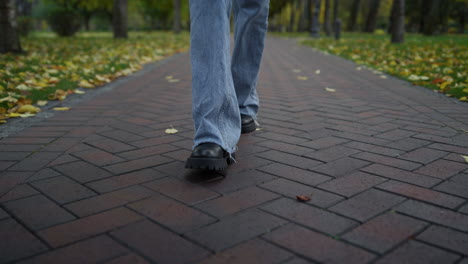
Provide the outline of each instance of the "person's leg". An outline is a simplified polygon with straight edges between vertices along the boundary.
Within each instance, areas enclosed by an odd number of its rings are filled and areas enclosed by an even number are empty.
[[[250,116],[255,119],[259,108],[259,101],[256,88],[267,28],[268,22],[269,0],[233,0],[233,6],[235,26],[234,43],[234,50],[232,58],[231,72],[232,72],[234,84],[239,105],[240,113],[244,115]]]
[[[231,72],[230,39],[230,22],[231,0],[190,0],[191,28],[191,49],[192,75],[192,108],[195,127],[194,150],[186,165],[190,168],[199,167],[195,162],[194,155],[203,156],[196,153],[196,147],[203,143],[214,143],[218,145],[228,153],[233,153],[240,136],[240,114]]]

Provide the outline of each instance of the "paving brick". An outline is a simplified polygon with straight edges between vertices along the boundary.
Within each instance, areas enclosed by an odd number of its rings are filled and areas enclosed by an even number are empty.
[[[359,150],[368,152],[387,156],[391,157],[395,157],[400,154],[405,152],[404,151],[388,147],[384,147],[376,145],[369,144],[355,141],[353,141],[343,145],[344,147],[351,148]]]
[[[199,185],[184,181],[174,177],[168,177],[163,179],[157,180],[148,183],[144,185],[149,188],[165,195],[190,205],[193,205],[219,196],[219,194],[210,190]]]
[[[460,258],[457,255],[428,245],[415,241],[408,241],[408,242],[399,247],[394,251],[387,255],[375,263],[382,264],[390,264],[394,263],[405,264],[415,264],[438,263],[456,263],[454,262]]]
[[[125,264],[129,263],[134,264],[148,264],[150,263],[143,258],[138,255],[132,253],[127,255],[121,256],[119,257],[106,262],[104,263],[109,264]]]
[[[247,211],[236,215],[232,217],[226,218],[214,224],[193,231],[186,234],[187,237],[217,252],[237,244],[241,242],[258,236],[286,223],[286,221],[271,215],[254,210],[252,211]],[[231,228],[235,226],[237,228]]]
[[[335,160],[346,157],[350,156],[350,155],[358,153],[360,151],[350,148],[349,148],[342,146],[334,146],[329,148],[328,148],[306,154],[303,156],[307,157],[321,161],[326,162],[334,161]]]
[[[396,180],[413,184],[424,187],[431,187],[442,181],[439,179],[435,178],[403,170],[386,166],[379,164],[373,164],[360,170],[362,171],[388,178]]]
[[[456,231],[446,228],[438,226],[432,226],[416,237],[418,239],[437,246],[443,248],[453,251],[457,252],[463,255],[468,256],[468,234]]]
[[[8,218],[10,217],[7,212],[6,212],[2,209],[0,207],[0,220],[4,220],[2,219]]]
[[[278,195],[265,190],[261,189],[257,187],[249,187],[236,192],[231,193],[221,197],[207,201],[197,205],[196,207],[203,211],[220,218],[236,213],[239,211],[262,204],[268,201],[275,199],[279,197]]]
[[[38,232],[37,234],[54,248],[61,246],[83,239],[87,238],[110,231],[118,227],[133,223],[143,218],[141,216],[125,208],[118,208],[109,211],[79,219],[74,221],[52,227]]]
[[[308,140],[306,139],[294,136],[290,136],[282,134],[271,132],[263,132],[265,133],[260,133],[255,136],[259,137],[264,138],[281,142],[292,144],[296,144],[300,143],[305,142]]]
[[[13,215],[32,230],[39,230],[54,225],[70,221],[75,219],[75,217],[42,195],[36,195],[4,203],[5,208]]]
[[[58,172],[49,168],[45,168],[43,169],[42,169],[37,172],[32,176],[27,179],[27,182],[31,182],[35,181],[49,178],[58,176],[62,176]]]
[[[38,145],[32,144],[3,144],[1,140],[0,141],[0,149],[5,152],[32,152],[37,150],[41,148],[42,146],[43,145],[37,144]]]
[[[424,203],[412,200],[408,200],[395,208],[396,211],[418,218],[434,223],[463,231],[468,231],[468,215],[466,215]]]
[[[318,149],[323,149],[331,147],[337,145],[342,144],[349,141],[349,140],[344,139],[335,137],[323,137],[325,138],[321,138],[307,142],[299,144],[301,145],[310,148],[320,150]]]
[[[32,154],[26,158],[20,161],[20,162],[9,168],[9,170],[16,171],[37,171],[44,167],[51,162],[61,155],[61,153],[57,152],[37,152]]]
[[[387,180],[381,177],[372,175],[361,171],[357,171],[348,175],[318,185],[319,188],[347,197],[350,197],[356,194],[364,191]]]
[[[2,171],[6,170],[14,165],[17,162],[11,161],[0,161],[0,171]]]
[[[93,148],[93,149],[81,151],[82,152],[76,152],[72,153],[72,155],[88,162],[98,166],[104,166],[124,161],[124,159],[109,153],[96,148]]]
[[[273,181],[260,185],[261,187],[294,199],[296,199],[296,196],[301,195],[309,196],[312,199],[306,202],[320,207],[326,208],[344,199],[343,197],[324,191],[308,186],[291,181],[284,179],[278,179]]]
[[[423,201],[434,204],[436,205],[453,209],[465,202],[465,200],[460,198],[439,192],[424,188],[419,187],[412,185],[395,181],[389,181],[384,183],[377,186],[377,188],[408,197],[414,199]]]
[[[421,163],[426,164],[434,161],[448,154],[447,152],[436,150],[424,147],[423,147],[404,154],[399,157],[399,158]]]
[[[273,214],[287,219],[291,221],[308,227],[321,232],[333,235],[337,235],[358,224],[358,222],[352,220],[318,208],[296,201],[285,198],[283,198],[272,202],[262,207],[263,210]]]
[[[261,158],[289,165],[303,169],[309,169],[321,164],[323,164],[321,162],[314,160],[294,155],[274,150],[269,151],[265,152],[255,155]]]
[[[124,162],[119,163],[103,167],[107,170],[112,172],[116,174],[121,174],[142,169],[152,167],[173,161],[173,160],[168,158],[157,155],[158,156],[152,156],[135,160]]]
[[[335,263],[366,263],[372,260],[375,256],[368,252],[318,233],[295,225],[288,225],[274,231],[271,233],[264,236],[266,239],[287,249],[318,262]]]
[[[406,151],[410,151],[431,144],[431,141],[421,140],[423,139],[410,138],[406,138],[397,141],[386,144],[388,147],[402,150]]]
[[[156,196],[127,205],[134,210],[179,233],[183,233],[214,222],[217,220],[197,210],[162,196],[155,195]],[[190,222],[186,220],[190,218]]]
[[[373,137],[346,132],[342,132],[336,131],[332,133],[333,136],[344,139],[361,142],[374,145],[379,145],[384,146],[390,143],[391,141],[386,139],[378,138],[371,136]]]
[[[50,167],[51,167],[68,163],[73,163],[71,162],[79,161],[79,159],[75,157],[68,154],[63,154],[56,159],[47,165]]]
[[[468,153],[468,148],[466,148],[458,146],[444,144],[438,143],[434,143],[432,144],[431,144],[427,147],[430,148],[435,149],[443,151],[452,152],[460,154],[464,154]]]
[[[51,251],[21,262],[21,264],[36,263],[64,263],[71,264],[92,263],[96,263],[104,261],[126,253],[129,250],[106,236],[99,236],[97,237]]]
[[[81,139],[79,138],[60,138],[47,145],[42,149],[40,150],[44,151],[59,152],[66,151],[76,145],[80,143]]]
[[[353,243],[376,252],[382,254],[414,235],[428,225],[426,222],[421,221],[405,216],[394,213],[386,213],[371,220],[345,234],[342,238]]]
[[[39,193],[39,192],[31,187],[27,184],[18,184],[9,191],[1,196],[0,197],[0,203],[3,203],[9,201],[15,200],[34,195]]]
[[[275,162],[267,159],[257,157],[253,155],[248,155],[250,156],[237,157],[236,155],[236,163],[234,166],[230,166],[228,170],[229,173],[237,173],[258,168],[259,167],[265,166],[265,165],[274,163]]]
[[[58,203],[63,204],[90,197],[95,195],[95,193],[89,189],[64,176],[60,176],[33,182],[31,183],[34,187],[38,189],[47,196],[51,198]]]
[[[146,188],[139,186],[134,186],[123,189],[81,200],[68,204],[65,207],[76,215],[82,217],[101,212],[110,209],[125,205],[129,203],[143,199],[151,196],[155,193]]]
[[[32,137],[8,137],[0,140],[0,143],[3,144],[13,144],[11,145],[20,144],[47,144],[55,140],[56,138],[33,137]]]
[[[111,235],[124,243],[133,249],[141,253],[146,257],[155,262],[164,264],[181,263],[194,263],[209,255],[208,251],[177,235],[155,224],[148,221],[142,221],[111,232]]]
[[[5,263],[9,262],[23,258],[34,255],[47,250],[47,246],[43,244],[40,240],[36,238],[33,234],[29,233],[26,229],[16,222],[11,218],[0,221],[0,233],[2,237],[0,240],[0,250],[1,262]]]
[[[180,149],[175,151],[169,152],[167,152],[163,154],[162,155],[172,159],[175,160],[177,160],[185,162],[190,155],[191,155],[191,151],[183,149]]]
[[[166,176],[160,172],[153,169],[145,169],[136,171],[116,176],[111,177],[96,181],[85,184],[90,188],[100,193],[104,193],[120,189],[134,185],[140,184],[161,178]]]
[[[164,144],[175,142],[183,139],[185,139],[176,135],[167,135],[165,136],[157,137],[131,142],[130,144],[136,147],[141,148],[147,147]]]
[[[445,181],[439,185],[434,188],[436,190],[447,193],[463,197],[468,199],[468,184],[464,185],[456,181]],[[468,174],[466,178],[468,179]]]
[[[341,177],[352,173],[360,168],[365,167],[371,163],[364,161],[348,157],[344,158],[329,162],[325,164],[317,166],[312,168],[314,171],[335,177]]]
[[[254,170],[251,170],[233,174],[228,173],[228,175],[220,180],[203,182],[202,181],[201,185],[206,187],[221,194],[225,194],[239,190],[250,186],[257,185],[276,179],[277,177],[269,174]],[[203,173],[197,177],[204,180],[209,179],[210,176],[217,176],[215,175],[208,175],[205,173]]]
[[[282,164],[278,163],[273,163],[266,166],[261,167],[256,170],[258,170],[278,176],[284,178],[294,181],[309,185],[314,186],[328,180],[332,179],[331,177],[320,174],[310,171],[297,168]]]
[[[100,134],[118,141],[125,142],[130,142],[144,139],[144,137],[140,136],[137,134],[130,133],[126,131],[120,130],[111,130],[109,131],[101,132]]]
[[[295,258],[289,260],[286,262],[283,263],[286,264],[307,264],[312,263],[304,259],[296,257],[293,257]]]
[[[401,202],[405,200],[403,197],[373,189],[367,191],[342,202],[330,208],[330,210],[357,220],[363,222],[387,210]]]
[[[0,172],[0,197],[10,191],[17,185],[22,183],[27,180],[27,178],[31,176],[33,172]]]
[[[82,161],[74,162],[56,166],[55,165],[54,169],[60,172],[64,175],[68,176],[76,180],[81,183],[85,183],[91,181],[97,180],[112,176],[110,173],[98,167]]]
[[[411,171],[421,166],[421,164],[409,161],[399,159],[381,155],[371,153],[367,152],[362,152],[351,156],[354,158],[360,159],[376,163],[383,164],[389,166],[398,168]]]
[[[409,131],[398,129],[394,129],[396,130],[393,130],[376,135],[376,137],[381,138],[382,138],[394,141],[399,140],[404,138],[408,138],[412,136],[413,135],[417,134],[417,133]]]
[[[0,160],[3,161],[17,161],[21,160],[25,158],[29,155],[32,153],[27,151],[22,152],[18,152],[8,151],[10,152],[4,151],[0,151]]]
[[[270,149],[277,150],[283,152],[285,152],[296,155],[303,155],[311,152],[315,150],[309,148],[303,147],[296,145],[280,142],[271,140],[267,140],[256,144],[260,146]]]
[[[414,172],[442,179],[446,179],[468,168],[468,164],[466,164],[445,160],[438,160],[436,161],[431,163],[423,167],[422,167]]]
[[[285,263],[283,262],[294,255],[280,248],[262,240],[258,239],[255,239],[239,245],[215,255],[200,262],[202,264],[218,264],[222,263],[227,264],[274,264]]]
[[[99,148],[107,152],[114,153],[115,153],[132,150],[136,148],[132,146],[112,139],[99,139],[101,140],[91,141],[90,141],[86,143],[94,147]]]

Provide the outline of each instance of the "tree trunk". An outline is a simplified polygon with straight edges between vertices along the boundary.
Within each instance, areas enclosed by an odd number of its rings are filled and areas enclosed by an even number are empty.
[[[331,0],[325,0],[325,16],[324,20],[325,31],[327,36],[330,36],[332,32],[331,17],[331,7],[330,9],[331,4]]]
[[[0,3],[0,53],[5,53],[9,52],[22,53],[22,48],[20,42],[19,35],[17,29],[16,16],[15,11],[14,0],[1,0]]]
[[[310,17],[310,1],[312,0],[303,0],[299,1],[301,2],[300,6],[301,11],[300,15],[298,31],[303,32],[308,30],[308,28]]]
[[[289,32],[293,32],[294,30],[296,19],[296,13],[298,0],[292,0],[291,3],[291,7],[290,22],[288,30]]]
[[[437,12],[438,0],[425,0],[422,5],[423,9],[422,33],[425,35],[434,35],[437,29]]]
[[[396,9],[398,5],[395,1],[396,0],[393,0],[390,16],[389,21],[389,26],[387,31],[389,34],[393,34],[393,30],[396,13],[397,10]]]
[[[378,13],[380,5],[380,0],[371,0],[371,3],[368,15],[366,21],[364,32],[372,33],[374,32],[376,28],[377,22]]]
[[[319,37],[320,28],[320,24],[319,20],[320,14],[321,1],[319,0],[314,0],[314,6],[312,23],[311,28],[311,36],[314,37]]]
[[[334,4],[333,17],[333,23],[336,23],[338,19],[339,5],[339,0],[334,0]]]
[[[127,0],[114,0],[113,14],[112,18],[113,26],[114,38],[128,38],[128,4]]]
[[[360,4],[360,0],[354,0],[352,4],[351,12],[348,23],[347,28],[348,31],[356,31],[357,29],[357,19],[359,12]]]
[[[466,19],[468,15],[468,9],[466,3],[463,3],[463,7],[459,9],[459,19],[458,17],[459,24],[458,33],[463,34],[464,34],[465,30]]]
[[[391,42],[394,43],[403,43],[404,41],[405,23],[405,0],[393,0],[392,13],[392,37]]]
[[[181,0],[173,0],[174,8],[174,23],[173,27],[174,33],[179,34],[181,30]]]

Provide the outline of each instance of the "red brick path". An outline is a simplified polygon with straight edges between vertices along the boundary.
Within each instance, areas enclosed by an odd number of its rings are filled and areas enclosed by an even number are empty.
[[[330,263],[468,263],[468,165],[460,156],[468,154],[468,106],[429,91],[392,78],[385,79],[367,70],[357,70],[355,65],[339,58],[322,54],[284,39],[268,38],[259,87],[262,105],[259,121],[264,129],[242,137],[239,144],[238,163],[221,175],[188,171],[182,166],[191,149],[192,132],[189,58],[187,54],[175,57],[141,77],[132,79],[113,90],[93,98],[0,141],[0,263],[289,263],[325,262]],[[310,202],[302,203],[294,200],[297,195],[311,196]],[[163,132],[172,125],[180,132],[170,136]],[[170,75],[182,81],[170,83],[164,78]],[[325,91],[326,86],[337,92]]]

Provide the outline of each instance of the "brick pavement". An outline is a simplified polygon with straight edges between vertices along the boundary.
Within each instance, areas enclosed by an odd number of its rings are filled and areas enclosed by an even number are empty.
[[[111,92],[102,93],[73,107],[71,111],[60,113],[0,140],[0,263],[317,263],[468,263],[468,164],[459,156],[468,154],[468,105],[390,77],[385,79],[366,69],[358,70],[354,64],[295,44],[292,40],[269,38],[258,88],[262,104],[259,120],[263,129],[242,137],[239,143],[238,163],[224,173],[205,173],[183,169],[184,161],[190,152],[192,134],[189,57],[186,53],[172,58],[139,77],[122,83]],[[304,204],[295,200],[295,195],[308,195],[312,199]],[[172,125],[180,131],[168,136],[163,131]],[[170,75],[181,81],[170,83],[165,79]],[[325,91],[325,87],[334,88],[336,92]]]

